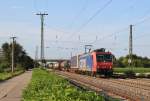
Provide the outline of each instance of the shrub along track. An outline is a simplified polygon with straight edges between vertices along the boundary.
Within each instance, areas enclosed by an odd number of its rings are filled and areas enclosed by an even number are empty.
[[[77,82],[83,85],[85,84],[85,86],[88,85],[92,86],[90,87],[95,87],[95,91],[97,88],[97,90],[101,89],[109,93],[112,93],[120,96],[131,100],[134,101],[150,101],[150,85],[149,80],[141,79],[111,79],[98,78],[94,78],[89,76],[72,73],[59,71],[56,71],[56,73],[65,77],[72,80],[76,80],[74,81]]]

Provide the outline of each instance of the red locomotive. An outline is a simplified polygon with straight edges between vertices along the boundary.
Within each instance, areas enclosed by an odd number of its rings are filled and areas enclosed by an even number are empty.
[[[111,52],[105,52],[105,49],[103,48],[99,49],[98,49],[91,52],[76,56],[72,57],[71,60],[71,69],[75,69],[81,71],[86,71],[91,73],[94,74],[99,73],[97,74],[112,75],[113,71],[113,56]]]

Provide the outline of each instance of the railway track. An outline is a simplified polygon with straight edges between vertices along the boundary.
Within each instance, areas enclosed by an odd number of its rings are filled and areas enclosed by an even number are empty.
[[[127,80],[119,79],[118,80],[114,79],[112,81],[112,79],[108,81],[112,82],[117,83],[119,84],[128,86],[137,88],[145,90],[149,90],[150,92],[150,84],[148,83],[143,82],[139,81],[135,81],[129,80],[131,81]]]
[[[115,94],[120,96],[131,100],[132,101],[150,101],[150,85],[149,80],[143,80],[137,79],[139,80],[134,79],[130,80],[132,79],[110,79],[98,78],[94,78],[89,76],[83,75],[73,73],[58,71],[56,73],[60,75],[64,76],[69,79],[74,80],[77,82],[79,82],[86,85],[91,85],[89,86],[94,87],[98,90],[99,89],[101,89],[107,92]]]

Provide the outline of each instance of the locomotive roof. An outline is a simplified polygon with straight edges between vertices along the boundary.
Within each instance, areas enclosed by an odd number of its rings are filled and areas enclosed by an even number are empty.
[[[86,53],[78,54],[78,56],[84,56],[89,55],[94,52],[98,53],[99,54],[112,54],[112,53],[108,51],[106,53],[105,48],[99,48],[101,49],[96,49],[90,52]],[[74,56],[73,55],[73,57],[74,57]]]

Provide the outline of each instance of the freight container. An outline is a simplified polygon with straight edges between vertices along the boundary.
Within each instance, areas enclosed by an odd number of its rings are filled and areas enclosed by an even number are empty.
[[[71,68],[74,69],[72,68],[77,69],[79,68],[79,55],[71,57]]]
[[[90,71],[92,71],[93,62],[92,57],[92,55],[88,54],[83,54],[85,55],[81,55],[79,58],[79,70]]]

